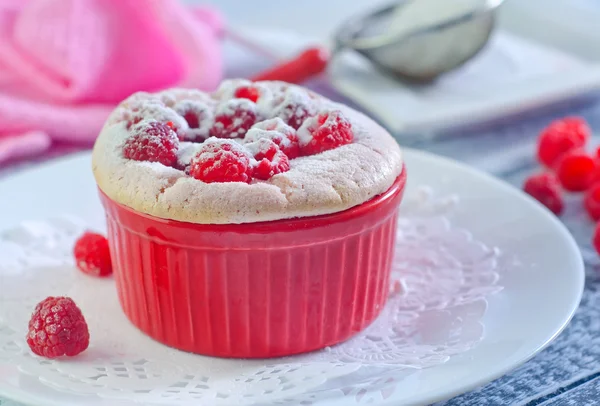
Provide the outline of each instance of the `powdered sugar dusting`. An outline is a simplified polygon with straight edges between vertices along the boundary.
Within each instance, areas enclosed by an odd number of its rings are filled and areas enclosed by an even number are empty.
[[[217,105],[216,115],[233,116],[237,111],[242,110],[246,110],[251,111],[255,110],[255,104],[249,100],[245,99],[232,99],[223,102]]]
[[[257,120],[256,106],[252,101],[245,99],[231,99],[218,104],[215,113],[215,120],[210,133],[211,136],[217,136],[220,138],[234,138],[243,137],[247,131]]]
[[[283,133],[290,132],[294,132],[294,129],[288,125],[279,117],[275,117],[270,119],[264,120],[255,124],[252,128],[264,130],[272,130],[277,131]]]
[[[191,100],[181,100],[174,105],[173,109],[185,119],[189,128],[186,133],[184,139],[192,141],[201,142],[208,138],[210,129],[214,124],[214,116],[213,107],[201,101]]]
[[[316,103],[315,101],[306,90],[296,87],[288,87],[283,94],[283,99],[277,103],[282,106],[289,105],[305,105],[310,107],[313,113],[317,113],[315,109]]]
[[[182,175],[180,171],[174,168],[163,165],[158,162],[141,161],[136,163],[141,167],[149,169],[162,179],[178,178]]]
[[[160,95],[160,99],[163,104],[168,107],[173,108],[177,102],[177,100],[172,93],[168,93],[164,92],[166,93]]]
[[[128,108],[121,106],[119,106],[111,113],[107,121],[108,124],[117,124],[121,122],[127,122],[131,120],[132,116],[132,112]]]
[[[267,119],[276,118],[281,118],[284,123],[291,123],[293,128],[298,128],[302,123],[305,118],[317,114],[321,107],[320,98],[312,96],[307,90],[281,82],[258,82],[254,83],[244,79],[232,79],[224,81],[215,94],[218,99],[227,101],[235,98],[236,91],[240,88],[245,87],[255,87],[259,92],[260,96],[255,105],[258,115]]]
[[[187,123],[183,117],[179,115],[176,111],[169,107],[168,107],[161,102],[154,99],[150,99],[137,102],[131,105],[132,116],[141,118],[142,119],[153,119],[163,123],[172,122],[177,130],[186,131],[188,127]]]
[[[247,86],[252,86],[254,83],[246,79],[227,79],[222,81],[219,87],[215,93],[215,97],[220,100],[229,100],[234,98],[235,91],[240,87]]]
[[[132,126],[130,131],[132,135],[127,141],[128,143],[137,144],[141,147],[146,144],[160,144],[164,139],[156,132],[151,130],[152,126],[160,122],[154,119],[145,119]],[[174,131],[167,131],[164,136],[168,137],[169,141],[177,145],[179,141]]]
[[[284,122],[295,128],[300,127],[304,120],[319,113],[320,107],[315,100],[311,98],[308,92],[296,87],[288,87],[285,91],[281,100],[275,100],[275,104],[272,112],[271,117],[278,117],[282,118]]]
[[[278,131],[274,130],[265,130],[256,128],[252,128],[245,134],[244,142],[248,143],[253,143],[262,139],[267,139],[275,142],[279,145],[285,147],[289,147],[291,144],[291,140],[282,133]]]
[[[258,121],[261,129],[276,130],[288,135],[287,124],[294,128],[298,128],[306,118],[314,115],[323,110],[322,99],[304,89],[279,82],[253,82],[243,79],[233,79],[224,81],[216,92],[212,95],[193,89],[170,89],[154,94],[142,92],[135,93],[122,103],[111,116],[109,123],[115,123],[122,121],[135,122],[145,118],[151,118],[163,122],[172,122],[180,138],[187,141],[202,142],[210,136],[229,138],[243,137],[251,125]],[[257,90],[259,95],[256,102],[243,98],[236,98],[236,91],[243,87],[251,87]],[[214,119],[219,117],[225,120]]]
[[[344,145],[351,144],[354,140],[354,135],[351,122],[340,110],[335,109],[320,113],[318,116],[307,119],[303,124],[298,131],[298,135],[301,151],[305,154],[310,155],[317,154],[324,151],[338,148]]]
[[[257,106],[258,110],[263,117],[268,118],[273,118],[277,117],[277,113],[275,109],[278,105],[285,97],[285,92],[288,86],[283,84],[278,85],[280,86],[272,86],[268,87],[268,90],[263,92],[261,96],[257,102]]]
[[[192,164],[195,160],[202,159],[208,159],[212,160],[216,158],[216,157],[219,152],[224,150],[221,146],[227,145],[231,147],[230,150],[234,150],[243,154],[249,159],[253,159],[252,154],[248,150],[248,149],[241,145],[237,142],[233,140],[211,137],[204,142],[204,143],[200,145],[199,152],[191,159]]]
[[[269,139],[277,144],[282,151],[291,159],[297,158],[300,154],[298,139],[295,130],[290,126],[284,123],[282,119],[278,117],[276,117],[255,124],[248,132],[245,137],[244,141],[245,143],[254,142],[262,138]]]
[[[226,139],[220,139],[211,137],[204,143],[199,151],[191,160],[190,173],[194,178],[207,183],[240,182],[249,183],[251,180],[251,171],[253,159],[245,147],[234,141]]]
[[[263,82],[253,83],[238,80],[226,82],[216,94],[208,95],[194,90],[174,89],[156,94],[138,93],[122,103],[114,112],[98,138],[94,151],[94,172],[99,186],[110,198],[144,213],[174,220],[216,224],[239,222],[265,221],[337,212],[357,205],[388,189],[401,171],[402,161],[400,150],[389,134],[363,115],[296,86],[279,82]],[[216,126],[225,131],[216,138],[207,138],[204,143],[221,145],[225,143],[252,162],[254,147],[242,147],[265,139],[258,144],[267,144],[272,140],[289,158],[289,170],[261,181],[251,182],[255,172],[249,171],[245,180],[245,167],[237,162],[227,163],[236,179],[229,178],[220,173],[205,181],[192,174],[192,163],[200,156],[215,158],[216,151],[204,151],[203,144],[186,141],[201,141],[206,133],[195,138],[187,122],[180,113],[190,106],[202,106],[215,113],[215,122],[219,113],[229,114],[231,119]],[[152,169],[161,164],[149,164],[127,159],[120,153],[136,122],[130,120],[133,114],[143,112],[148,114],[142,121],[167,119],[166,115],[175,114],[170,121],[184,122],[185,132],[176,131],[180,141],[169,169],[177,173],[177,181],[173,183],[167,178],[175,176]],[[341,147],[312,153],[302,151],[305,156],[299,156],[300,149],[296,130],[287,124],[286,118],[300,119],[303,115],[283,104],[298,101],[308,102],[311,115],[304,118],[310,121],[300,131],[318,123],[317,114],[341,110],[349,119],[354,135],[353,143]],[[225,95],[233,93],[241,84],[261,88],[257,103],[244,98],[224,100]],[[241,123],[235,116],[238,107],[251,109],[257,115],[243,130],[229,128]],[[283,161],[271,153],[267,159],[273,166]],[[272,96],[262,114],[260,106],[266,94]],[[294,156],[286,150],[291,144],[298,153]],[[310,133],[304,133],[304,142],[310,142]],[[220,138],[230,136],[229,132],[234,132],[234,138]],[[213,137],[214,124],[208,132]],[[262,88],[268,89],[264,94]]]
[[[260,154],[264,155],[268,154],[270,150],[274,149],[278,149],[277,145],[272,141],[266,138],[260,138],[255,141],[245,144],[244,147],[255,157]]]
[[[185,167],[189,166],[193,157],[197,155],[202,148],[203,144],[191,142],[181,142],[180,147],[178,151],[177,157],[178,167]]]
[[[179,101],[188,100],[196,101],[208,105],[214,105],[216,102],[214,98],[209,94],[196,89],[176,88],[172,88],[159,92],[157,95],[162,102],[166,105],[170,107],[174,107]]]
[[[309,144],[313,139],[312,133],[319,125],[317,117],[311,117],[306,119],[302,126],[297,130],[297,135],[299,142],[301,146],[305,146]]]
[[[261,138],[256,141],[244,145],[252,154],[257,161],[253,162],[254,168],[254,177],[263,180],[267,180],[276,174],[289,171],[290,167],[289,160],[286,154],[282,152],[276,143],[266,138]]]
[[[109,123],[117,123],[123,121],[134,123],[142,119],[154,119],[163,123],[171,122],[181,138],[187,140],[202,141],[207,138],[210,127],[216,102],[211,95],[195,89],[187,89],[173,88],[154,94],[143,92],[137,92],[121,103],[110,116]],[[206,117],[197,128],[190,128],[185,118],[185,107],[192,109],[198,114],[202,114]]]
[[[143,161],[158,162],[168,166],[172,164],[176,161],[176,155],[179,145],[179,141],[177,136],[171,126],[152,119],[144,119],[131,127],[131,137],[127,138],[121,150],[123,157],[138,161]]]

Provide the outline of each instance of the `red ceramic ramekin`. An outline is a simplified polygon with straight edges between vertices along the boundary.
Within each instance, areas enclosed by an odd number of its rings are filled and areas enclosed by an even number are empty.
[[[222,357],[260,358],[289,355],[318,349],[344,341],[370,324],[378,315],[386,302],[396,233],[397,211],[405,187],[406,175],[404,170],[389,190],[364,204],[335,214],[259,223],[220,225],[195,224],[162,219],[140,213],[115,202],[100,192],[107,216],[108,231],[119,298],[124,311],[133,324],[151,337],[167,345],[189,352]]]

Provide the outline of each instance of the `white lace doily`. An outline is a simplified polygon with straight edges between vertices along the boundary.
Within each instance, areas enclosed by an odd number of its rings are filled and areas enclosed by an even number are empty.
[[[0,364],[16,365],[22,373],[37,377],[42,384],[66,392],[135,401],[145,404],[203,404],[212,405],[313,404],[322,398],[345,397],[347,404],[372,402],[390,397],[395,392],[395,383],[414,370],[444,364],[452,355],[468,351],[484,337],[484,327],[481,320],[486,310],[486,297],[499,291],[498,279],[500,251],[478,242],[465,230],[453,228],[447,217],[459,202],[456,197],[434,198],[430,189],[422,188],[412,196],[407,196],[402,208],[390,298],[381,316],[361,334],[345,343],[310,354],[267,360],[228,360],[188,354],[162,345],[145,336],[128,322],[119,306],[113,280],[88,277],[74,269],[71,253],[73,243],[86,227],[76,219],[62,218],[40,223],[26,223],[0,234],[0,344]],[[50,295],[70,295],[82,309],[90,327],[91,347],[78,357],[54,360],[37,357],[29,351],[25,339],[28,319],[36,303]]]

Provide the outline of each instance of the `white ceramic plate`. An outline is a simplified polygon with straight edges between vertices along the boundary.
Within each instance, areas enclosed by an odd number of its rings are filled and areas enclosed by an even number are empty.
[[[487,309],[480,322],[484,329],[481,340],[473,347],[431,367],[412,371],[406,376],[386,377],[386,382],[394,382],[394,388],[385,387],[372,403],[390,405],[431,403],[463,393],[501,376],[526,361],[550,343],[565,327],[579,304],[584,282],[584,270],[578,247],[563,225],[543,207],[516,189],[487,175],[450,160],[412,150],[406,150],[406,162],[409,173],[408,194],[413,194],[419,185],[428,185],[439,195],[457,195],[460,200],[449,215],[451,225],[468,230],[480,242],[490,247],[500,247],[504,260],[500,280],[503,290],[487,298]],[[98,200],[90,168],[90,156],[86,153],[58,160],[0,181],[0,223],[3,229],[17,225],[26,220],[44,220],[64,213],[82,218],[90,225],[103,228],[102,210]],[[0,396],[31,405],[62,406],[86,404],[97,406],[131,405],[133,400],[81,395],[57,390],[32,376],[21,372],[14,364],[2,361],[0,356]],[[141,345],[153,345],[156,352],[163,351],[171,357],[197,357],[177,352],[166,353],[168,349],[150,341],[124,323],[122,332]],[[349,398],[330,394],[314,398],[317,404],[350,404]],[[112,289],[111,281],[101,282],[82,276],[88,284],[99,282],[98,289]],[[359,391],[351,398],[357,404],[370,398]],[[71,368],[83,368],[90,358],[84,358],[71,364]],[[198,357],[201,362],[214,366],[221,362],[205,357]],[[232,368],[243,368],[246,361],[233,361],[228,364]],[[216,370],[207,366],[206,377]],[[117,321],[125,319],[117,312],[114,316]],[[115,300],[116,295],[108,295],[106,300]],[[3,279],[0,271],[0,286]]]

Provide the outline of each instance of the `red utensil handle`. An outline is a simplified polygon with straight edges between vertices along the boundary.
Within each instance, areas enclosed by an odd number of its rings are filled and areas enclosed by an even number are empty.
[[[290,83],[298,84],[314,76],[323,72],[326,68],[329,61],[330,53],[325,47],[312,47],[304,51],[293,59],[284,62],[259,74],[251,79],[255,81],[266,80],[273,80],[282,81]]]

